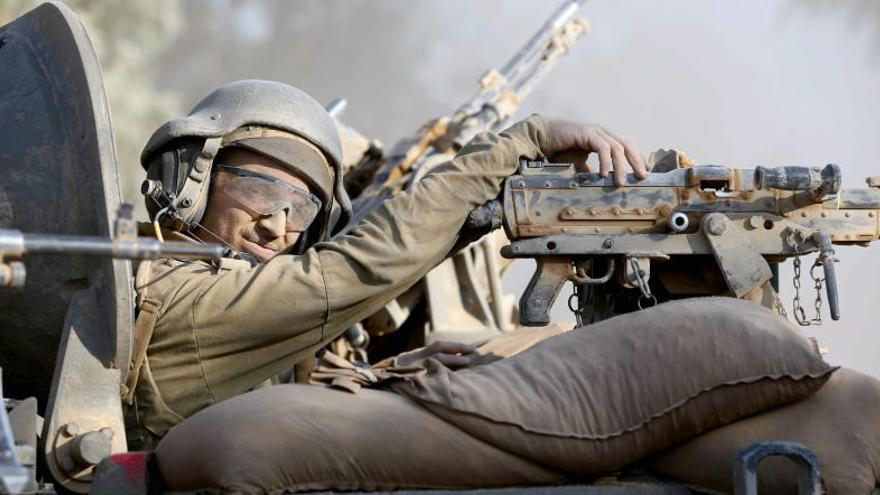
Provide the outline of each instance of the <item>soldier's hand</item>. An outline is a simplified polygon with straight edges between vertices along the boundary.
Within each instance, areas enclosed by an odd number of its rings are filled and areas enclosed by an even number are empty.
[[[599,174],[604,178],[613,170],[615,184],[619,186],[624,184],[626,175],[631,168],[636,178],[641,179],[646,178],[649,170],[647,163],[639,151],[630,140],[621,138],[601,126],[593,124],[583,124],[557,119],[548,119],[549,127],[550,149],[544,151],[552,161],[576,163],[579,171],[590,172],[586,160],[591,153],[597,153],[599,162]]]
[[[436,359],[449,368],[454,369],[466,367],[471,364],[471,358],[469,355],[476,351],[476,346],[468,344],[464,344],[455,342],[437,341],[425,347],[411,351],[403,353],[397,356],[397,362],[398,366],[407,366],[412,364],[419,360],[429,357]]]

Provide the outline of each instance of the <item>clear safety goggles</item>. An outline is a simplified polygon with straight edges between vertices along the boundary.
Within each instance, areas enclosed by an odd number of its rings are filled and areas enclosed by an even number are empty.
[[[289,184],[280,179],[264,174],[241,168],[221,165],[214,165],[215,170],[232,174],[238,176],[222,187],[222,192],[252,214],[263,216],[270,216],[284,209],[286,216],[286,230],[290,232],[305,232],[320,212],[322,204],[321,200],[309,192]]]

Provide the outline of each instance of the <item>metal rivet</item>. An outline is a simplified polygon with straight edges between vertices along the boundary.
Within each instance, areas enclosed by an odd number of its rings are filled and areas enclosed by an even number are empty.
[[[607,249],[611,249],[614,245],[614,241],[610,238],[606,238],[603,242],[603,248]]]
[[[710,216],[707,221],[707,228],[710,233],[717,236],[722,234],[726,231],[727,225],[727,218],[723,216],[718,215],[716,216]]]
[[[220,119],[221,118],[221,114],[215,114],[210,116],[210,120],[214,120],[215,121]]]
[[[192,199],[188,197],[182,199],[181,204],[182,207],[187,208],[191,207],[193,203]]]
[[[852,215],[849,212],[845,212],[845,217],[849,218]]]
[[[523,182],[522,180],[518,182],[517,185],[520,188],[525,188],[526,184],[524,180]]]
[[[80,465],[87,466],[97,465],[100,461],[112,453],[112,447],[110,437],[100,432],[92,431],[78,436],[73,440],[71,454]]]
[[[70,422],[65,425],[65,433],[70,436],[76,436],[79,432],[80,430],[78,424],[74,422]]]
[[[822,212],[821,215],[823,218],[826,217],[827,217],[827,213],[826,212]]]
[[[546,181],[544,184],[544,187],[550,189],[552,185],[550,181]]]
[[[754,215],[749,218],[748,222],[748,226],[753,229],[757,229],[762,226],[764,222],[762,217],[758,215]]]
[[[805,218],[806,216],[807,218],[807,213],[805,212],[801,212],[801,216]]]
[[[569,188],[575,189],[576,187],[577,189],[577,183],[572,181],[572,182],[569,183]]]

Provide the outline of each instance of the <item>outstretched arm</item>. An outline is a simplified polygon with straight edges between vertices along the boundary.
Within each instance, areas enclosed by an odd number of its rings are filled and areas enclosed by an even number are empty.
[[[631,167],[639,177],[645,173],[644,161],[631,145],[598,126],[577,124],[532,116],[498,135],[486,133],[478,136],[451,161],[436,168],[409,191],[383,203],[344,236],[318,245],[301,256],[283,255],[257,267],[206,274],[193,290],[178,292],[191,300],[173,306],[184,312],[191,308],[191,314],[178,315],[177,321],[190,321],[205,385],[217,399],[240,393],[337,337],[344,329],[374,312],[415,283],[444,258],[454,244],[470,210],[498,196],[504,178],[515,172],[520,156],[529,158],[550,157],[567,150],[580,150],[580,154],[599,153],[600,171],[620,177]]]

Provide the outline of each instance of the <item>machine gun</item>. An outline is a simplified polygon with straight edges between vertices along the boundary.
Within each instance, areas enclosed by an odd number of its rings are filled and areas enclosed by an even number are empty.
[[[833,244],[864,245],[880,238],[880,177],[869,177],[867,188],[841,189],[841,171],[835,164],[816,169],[802,166],[745,169],[711,165],[676,168],[639,181],[630,175],[623,187],[615,187],[611,178],[576,171],[573,164],[522,161],[518,173],[506,180],[502,200],[475,211],[471,218],[499,216],[511,244],[501,249],[506,258],[535,258],[538,266],[520,301],[520,318],[523,325],[536,326],[549,324],[549,310],[565,282],[572,281],[579,292],[577,314],[596,320],[629,309],[611,306],[630,295],[637,307],[691,294],[725,294],[745,298],[775,278],[775,264],[794,257],[795,280],[794,317],[802,325],[821,324],[821,288],[825,286],[832,319],[840,318]],[[816,252],[820,254],[810,271],[817,290],[816,317],[808,319],[800,301],[800,256]],[[589,302],[607,307],[597,310],[582,307]],[[660,279],[652,282],[652,272]]]
[[[450,115],[430,120],[413,135],[400,140],[386,153],[371,147],[345,177],[346,187],[353,199],[354,224],[383,201],[409,188],[436,166],[452,158],[456,152],[477,134],[486,131],[496,131],[507,126],[522,101],[588,29],[587,21],[575,15],[584,0],[570,0],[563,3],[501,70],[490,70],[479,80],[479,92]],[[501,270],[497,246],[501,241],[494,236],[489,236],[452,256],[410,290],[388,304],[380,311],[346,333],[347,339],[353,346],[364,348],[368,340],[364,327],[374,336],[397,332],[414,314],[422,314],[415,308],[426,301],[430,332],[425,339],[477,340],[511,329],[513,304],[505,299],[501,289]],[[425,326],[414,322],[413,328]]]

